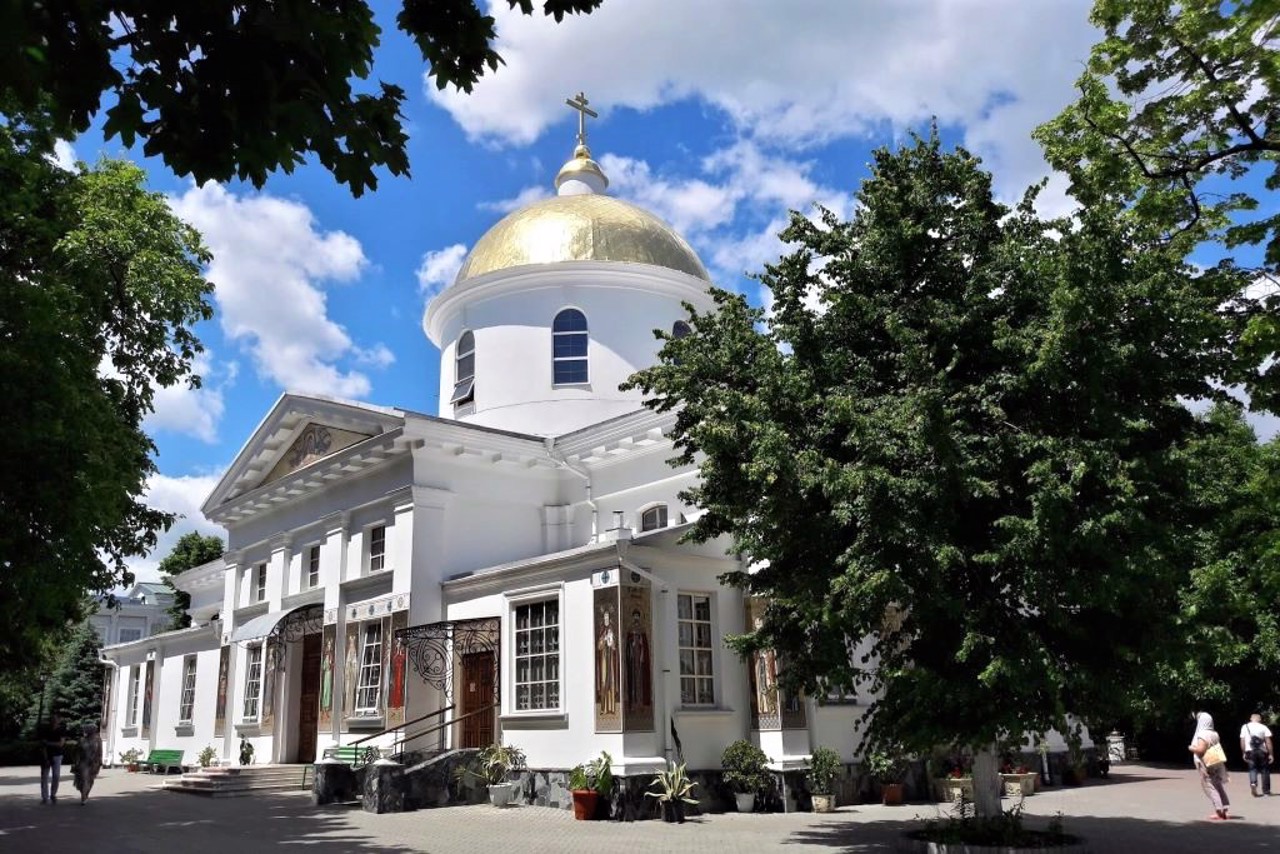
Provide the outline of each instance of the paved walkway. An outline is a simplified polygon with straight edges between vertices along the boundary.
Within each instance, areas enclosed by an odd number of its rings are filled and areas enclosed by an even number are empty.
[[[845,807],[830,815],[715,815],[672,826],[655,821],[630,824],[575,822],[567,811],[530,807],[499,810],[487,806],[450,808],[379,816],[352,809],[313,809],[305,792],[216,800],[155,790],[159,778],[105,769],[88,804],[82,808],[67,776],[57,806],[40,805],[37,769],[0,769],[0,852],[47,854],[142,852],[160,854],[251,854],[282,849],[323,854],[378,852],[428,852],[432,854],[478,854],[710,852],[714,854],[737,852],[889,852],[916,820],[940,815],[943,805],[915,804],[893,808],[871,805]],[[1066,831],[1084,836],[1094,852],[1195,852],[1199,854],[1280,850],[1280,797],[1249,798],[1245,773],[1233,773],[1229,788],[1238,817],[1224,824],[1203,821],[1211,811],[1192,770],[1117,765],[1110,781],[1096,781],[1082,788],[1046,790],[1024,802],[1029,825],[1040,826],[1061,811]]]

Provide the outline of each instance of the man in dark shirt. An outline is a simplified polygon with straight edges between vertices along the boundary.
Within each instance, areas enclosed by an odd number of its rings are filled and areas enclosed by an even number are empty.
[[[65,726],[60,715],[55,711],[48,722],[40,727],[39,734],[42,747],[41,782],[41,803],[56,804],[63,756],[63,743],[66,736]]]

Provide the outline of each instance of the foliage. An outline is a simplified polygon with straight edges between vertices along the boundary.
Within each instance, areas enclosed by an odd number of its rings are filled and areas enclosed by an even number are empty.
[[[809,767],[806,775],[812,791],[821,794],[832,793],[836,779],[843,773],[843,763],[839,754],[831,748],[823,747],[817,747],[810,756]]]
[[[193,531],[182,535],[169,553],[160,562],[158,567],[164,578],[164,583],[174,594],[174,601],[168,610],[171,630],[189,627],[192,621],[188,610],[190,606],[190,594],[175,587],[172,579],[183,572],[221,557],[226,549],[220,536],[206,535]]]
[[[197,759],[199,764],[202,768],[206,768],[213,764],[217,757],[217,753],[212,746],[207,746],[199,752]]]
[[[142,171],[130,163],[107,160],[81,172],[64,172],[49,161],[53,140],[46,121],[10,115],[0,128],[0,395],[12,402],[6,427],[6,451],[0,465],[0,622],[9,629],[0,637],[0,672],[35,661],[42,636],[81,619],[86,594],[106,593],[133,580],[124,561],[155,546],[157,532],[171,524],[172,515],[148,508],[141,500],[148,476],[156,470],[153,444],[141,427],[158,389],[184,382],[198,384],[191,365],[201,348],[191,326],[212,315],[206,299],[212,288],[199,273],[208,258],[196,232],[175,218],[161,195],[145,191]]]
[[[1063,847],[1077,843],[1079,839],[1064,833],[1060,815],[1050,822],[1047,831],[1025,829],[1022,820],[1022,806],[1018,805],[998,815],[987,817],[975,817],[966,810],[960,810],[960,815],[926,821],[924,829],[908,833],[910,838],[941,844],[987,846],[1002,848],[1048,848]]]
[[[793,248],[760,277],[774,297],[769,315],[737,295],[714,290],[715,312],[689,311],[693,335],[665,339],[659,364],[632,377],[653,409],[675,413],[676,465],[699,465],[700,479],[680,500],[706,509],[688,535],[699,542],[725,535],[745,570],[726,574],[725,580],[770,603],[758,630],[729,640],[740,653],[772,647],[791,662],[781,681],[816,694],[862,687],[878,697],[868,729],[871,741],[923,753],[939,742],[985,750],[1009,733],[1069,731],[1068,709],[1088,722],[1112,719],[1131,699],[1115,686],[1142,686],[1156,661],[1181,642],[1174,624],[1184,583],[1189,475],[1180,451],[1201,429],[1182,401],[1220,399],[1243,320],[1233,307],[1249,276],[1228,264],[1198,270],[1119,213],[1119,203],[1091,205],[1067,220],[1041,221],[1027,199],[1013,212],[993,201],[990,177],[966,151],[944,152],[935,135],[897,151],[879,150],[851,222],[824,211],[819,223],[795,215],[781,238]],[[869,655],[854,659],[849,650],[866,637]]]
[[[611,767],[612,763],[612,756],[606,751],[602,751],[600,757],[575,767],[570,771],[569,789],[579,791],[593,789],[600,795],[608,796],[612,793],[613,780]]]
[[[480,767],[479,773],[466,767],[459,769],[461,773],[469,774],[482,780],[489,785],[496,785],[507,782],[509,772],[524,769],[526,761],[525,754],[517,747],[495,743],[482,748],[477,755],[477,760]]]
[[[270,171],[290,172],[311,154],[356,196],[378,184],[373,169],[383,166],[396,176],[409,173],[401,111],[406,92],[400,85],[369,81],[382,32],[368,0],[276,3],[217,0],[175,4],[166,0],[87,0],[75,3],[4,3],[0,14],[0,100],[11,100],[19,110],[51,109],[54,132],[68,138],[89,128],[105,96],[109,104],[103,129],[108,140],[118,135],[126,147],[141,139],[145,156],[159,156],[177,175],[190,175],[199,183],[237,178],[262,186]],[[451,84],[468,93],[487,68],[494,71],[502,60],[491,46],[497,37],[494,17],[483,13],[477,0],[402,0],[396,24],[416,42],[439,88]],[[560,21],[566,14],[591,13],[602,0],[543,0],[542,11]],[[508,6],[533,15],[534,0],[508,0]]]
[[[137,748],[130,748],[127,750],[119,753],[120,761],[122,765],[133,765],[139,763],[143,757],[142,751]]]
[[[868,774],[881,784],[900,783],[907,772],[907,765],[905,757],[899,752],[891,747],[882,747],[868,752],[864,762],[864,768]]]
[[[1240,179],[1265,179],[1266,190],[1280,189],[1280,123],[1276,109],[1280,91],[1280,12],[1272,0],[1230,3],[1197,0],[1096,0],[1090,18],[1106,35],[1093,49],[1085,72],[1078,82],[1080,98],[1036,132],[1051,164],[1071,177],[1073,194],[1084,204],[1115,195],[1132,201],[1130,215],[1155,227],[1187,252],[1204,240],[1221,241],[1228,250],[1250,245],[1264,248],[1262,269],[1272,286],[1242,348],[1260,374],[1245,374],[1255,405],[1280,406],[1280,368],[1272,363],[1280,343],[1280,294],[1275,277],[1280,268],[1280,214],[1268,195],[1245,188]]]
[[[658,790],[644,792],[645,796],[654,798],[661,804],[676,802],[682,802],[686,804],[696,805],[699,801],[691,796],[693,789],[698,785],[687,777],[686,763],[677,764],[669,762],[665,770],[657,772],[648,788]]]
[[[51,678],[54,707],[62,716],[69,732],[77,738],[85,724],[101,725],[104,667],[99,658],[101,646],[99,635],[89,622],[85,621],[75,629],[60,655],[58,664]]]
[[[771,780],[765,766],[769,760],[766,754],[757,746],[743,739],[731,743],[724,751],[721,760],[724,782],[736,793],[761,793],[769,787]]]

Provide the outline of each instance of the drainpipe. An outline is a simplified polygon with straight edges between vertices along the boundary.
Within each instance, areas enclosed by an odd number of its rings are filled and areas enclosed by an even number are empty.
[[[594,543],[598,541],[598,507],[592,496],[591,477],[584,471],[567,462],[564,458],[556,455],[554,449],[555,441],[554,437],[546,437],[545,442],[547,456],[556,465],[578,476],[584,481],[585,497],[584,501],[591,509],[591,535],[590,542]]]

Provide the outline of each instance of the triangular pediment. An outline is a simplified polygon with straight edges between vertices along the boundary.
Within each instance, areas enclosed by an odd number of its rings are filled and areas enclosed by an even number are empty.
[[[301,431],[276,464],[260,482],[259,486],[267,484],[370,437],[375,434],[355,432],[317,422],[309,422]]]
[[[250,437],[201,508],[207,517],[225,504],[273,482],[285,479],[334,455],[355,453],[354,447],[403,428],[406,416],[402,410],[307,395],[285,394],[276,403]]]

